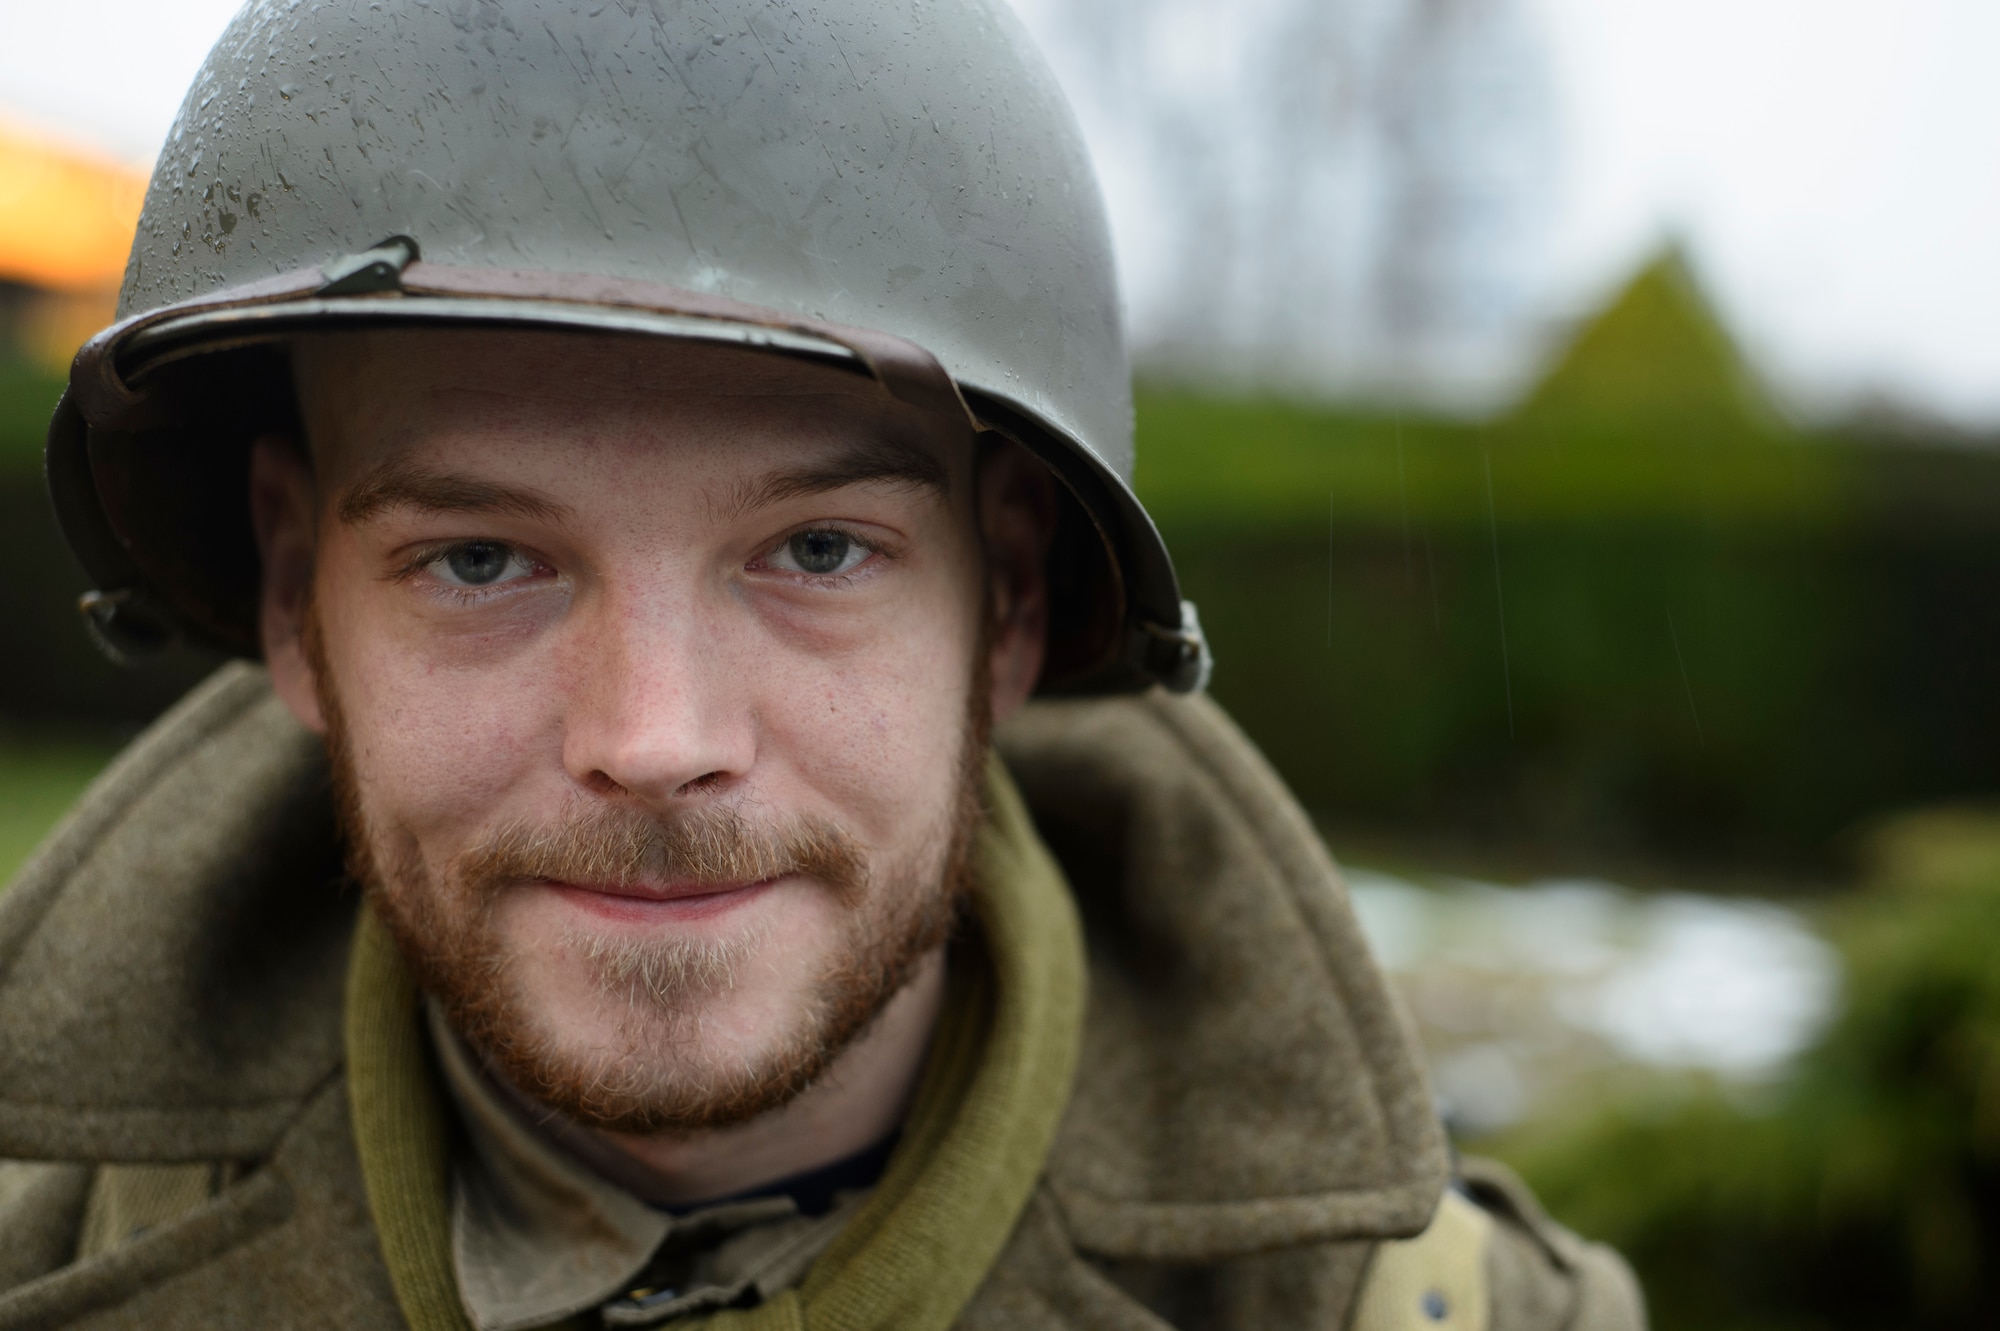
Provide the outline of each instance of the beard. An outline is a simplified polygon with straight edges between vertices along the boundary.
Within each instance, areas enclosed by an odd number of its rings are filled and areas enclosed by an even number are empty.
[[[696,1132],[744,1123],[787,1104],[817,1082],[949,938],[969,896],[971,846],[984,813],[984,765],[990,742],[990,695],[981,643],[961,735],[954,790],[907,864],[883,864],[835,821],[804,815],[753,817],[720,804],[668,815],[580,796],[546,823],[514,821],[496,827],[432,871],[410,837],[393,835],[371,812],[314,616],[308,613],[304,643],[316,678],[348,868],[392,934],[418,982],[458,1033],[513,1089],[585,1126],[623,1133]],[[779,1030],[758,1047],[732,1051],[715,1047],[712,1019],[758,959],[762,938],[755,930],[720,939],[605,935],[578,928],[522,944],[505,939],[495,917],[505,896],[549,882],[623,885],[668,882],[730,887],[782,877],[805,879],[837,902],[837,933]],[[600,1007],[619,1012],[615,1040],[588,1042],[552,1024],[519,973],[527,950],[562,954],[587,977]]]

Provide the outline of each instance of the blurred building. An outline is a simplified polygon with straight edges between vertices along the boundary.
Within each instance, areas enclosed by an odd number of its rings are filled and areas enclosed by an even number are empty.
[[[48,366],[63,367],[82,339],[109,321],[146,185],[144,170],[0,116],[0,339],[16,354],[25,354]]]

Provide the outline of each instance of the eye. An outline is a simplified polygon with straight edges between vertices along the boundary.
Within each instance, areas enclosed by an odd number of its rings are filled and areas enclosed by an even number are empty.
[[[447,584],[462,587],[483,587],[534,573],[534,565],[506,544],[490,541],[471,541],[452,546],[437,556],[428,566],[429,570]]]
[[[767,558],[773,567],[815,576],[835,575],[849,571],[864,561],[872,551],[846,533],[832,529],[810,529],[793,534]]]

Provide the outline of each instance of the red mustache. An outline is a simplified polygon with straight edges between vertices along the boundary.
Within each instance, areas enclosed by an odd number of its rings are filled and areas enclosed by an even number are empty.
[[[857,840],[829,820],[802,815],[755,823],[730,808],[708,808],[666,818],[602,805],[552,824],[508,823],[454,860],[448,877],[461,888],[482,896],[507,884],[535,880],[622,887],[709,886],[726,887],[790,876],[807,876],[824,882],[845,896],[857,895],[866,884],[866,859]]]

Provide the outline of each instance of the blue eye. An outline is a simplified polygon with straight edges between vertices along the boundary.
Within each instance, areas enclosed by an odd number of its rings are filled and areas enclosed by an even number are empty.
[[[518,576],[530,571],[528,562],[509,546],[494,541],[472,541],[456,545],[443,552],[431,564],[431,570],[445,582],[462,587],[482,587],[497,583],[510,575]]]
[[[853,544],[844,534],[832,531],[810,531],[793,536],[788,543],[788,548],[798,566],[807,573],[828,574],[838,571]]]
[[[773,564],[781,568],[817,576],[835,575],[850,570],[865,560],[870,550],[842,531],[831,529],[810,529],[793,534],[770,557]]]

